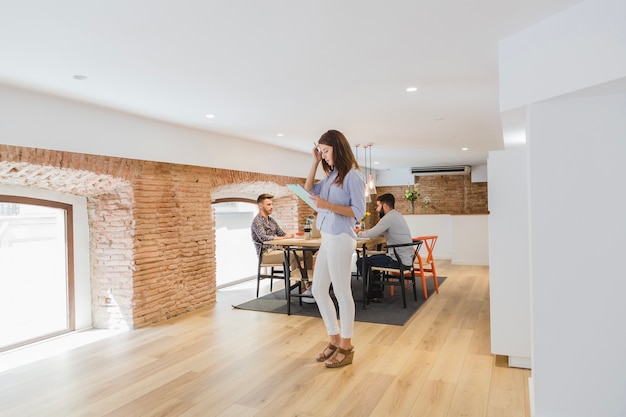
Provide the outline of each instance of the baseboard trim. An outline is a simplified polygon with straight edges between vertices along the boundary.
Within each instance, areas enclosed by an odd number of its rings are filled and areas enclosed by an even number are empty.
[[[509,367],[521,368],[528,369],[532,369],[531,367],[532,363],[531,362],[531,358],[521,357],[509,356],[508,359],[508,363]]]

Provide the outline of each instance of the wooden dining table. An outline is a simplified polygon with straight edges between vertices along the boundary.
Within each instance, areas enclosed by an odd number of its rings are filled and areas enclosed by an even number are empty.
[[[285,252],[284,259],[285,275],[285,294],[288,306],[288,316],[290,313],[290,292],[300,284],[291,285],[289,266],[290,253],[293,251],[298,251],[316,253],[319,249],[322,242],[322,238],[318,238],[306,239],[302,237],[296,237],[294,238],[276,239],[264,242],[264,245],[273,245],[283,248]],[[363,292],[362,297],[363,297],[362,308],[367,309],[367,293],[369,276],[365,261],[368,251],[374,250],[378,251],[382,245],[387,241],[383,236],[372,238],[358,238],[357,243],[357,249],[359,252],[359,258],[362,263]],[[303,280],[308,280],[308,272],[313,269],[312,265],[308,265],[313,256],[304,256],[304,268],[301,269]],[[370,249],[375,246],[377,249]]]

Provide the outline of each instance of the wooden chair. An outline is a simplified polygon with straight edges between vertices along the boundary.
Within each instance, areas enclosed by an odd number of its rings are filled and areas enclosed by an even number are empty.
[[[310,296],[303,295],[305,287],[304,282],[307,279],[311,284],[313,279],[313,274],[316,258],[316,252],[320,249],[317,247],[312,247],[310,248],[304,248],[298,249],[294,254],[298,262],[305,267],[300,268],[301,273],[301,277],[290,277],[289,289],[287,293],[287,315],[290,315],[291,311],[291,298],[298,298],[299,305],[302,306],[303,301],[301,300],[305,297],[309,298]],[[301,260],[297,253],[298,250],[302,252],[303,259]],[[293,289],[298,288],[298,293],[293,293]]]
[[[438,236],[434,235],[432,236],[420,236],[412,239],[415,241],[424,241],[423,246],[427,249],[427,254],[425,258],[419,253],[417,255],[417,263],[415,266],[415,271],[421,278],[422,286],[425,300],[428,296],[426,281],[427,278],[432,278],[433,280],[436,293],[439,292],[435,263],[433,255],[433,251],[438,238]]]
[[[263,246],[261,249],[261,255],[259,255],[258,263],[257,284],[256,295],[258,299],[259,295],[260,283],[262,279],[270,279],[270,293],[273,289],[273,282],[275,279],[284,281],[285,278],[284,273],[284,263],[280,262],[273,263],[265,262],[264,263],[262,254],[263,252]],[[267,271],[269,268],[269,273],[263,273]]]
[[[414,300],[417,301],[416,278],[415,269],[416,259],[423,242],[420,240],[415,240],[410,243],[391,245],[386,246],[392,249],[396,259],[400,259],[397,248],[409,246],[413,246],[413,253],[412,260],[409,266],[404,265],[398,261],[399,268],[391,268],[372,266],[369,271],[376,271],[380,272],[380,280],[368,279],[368,294],[369,292],[369,285],[374,284],[400,286],[402,294],[404,308],[407,308],[406,297],[406,292],[407,280],[413,289]]]

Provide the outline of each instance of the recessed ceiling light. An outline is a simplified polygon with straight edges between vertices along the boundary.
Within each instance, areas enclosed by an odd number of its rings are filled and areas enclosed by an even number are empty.
[[[88,77],[84,75],[75,75],[74,74],[73,79],[78,80],[86,80]]]
[[[205,117],[211,119],[215,117],[215,115],[213,114],[206,114]]]
[[[405,89],[407,90],[405,91],[409,92],[413,92],[417,91],[417,87],[409,87]]]
[[[463,151],[467,151],[469,149],[467,147],[463,147],[462,149]]]
[[[285,135],[283,133],[279,133],[278,132],[277,136],[281,137]]]
[[[374,165],[376,165],[380,163],[378,161],[374,161]]]

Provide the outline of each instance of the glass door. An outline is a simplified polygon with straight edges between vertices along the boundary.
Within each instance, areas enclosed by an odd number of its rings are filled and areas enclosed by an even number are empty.
[[[0,351],[31,343],[74,330],[74,310],[71,224],[72,212],[71,205],[51,201],[11,196],[0,196],[0,323]]]

